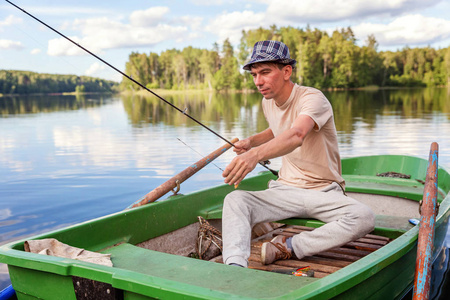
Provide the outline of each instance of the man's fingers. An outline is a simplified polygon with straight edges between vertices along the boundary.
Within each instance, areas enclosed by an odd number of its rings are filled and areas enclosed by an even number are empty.
[[[225,178],[229,176],[230,172],[234,169],[235,165],[234,159],[225,169],[222,174],[223,178],[224,176]]]
[[[245,163],[241,161],[237,156],[232,162],[228,165],[223,173],[223,177],[225,177],[225,178],[224,182],[231,185],[235,183],[242,175],[245,169]]]
[[[247,152],[247,154],[243,155],[236,156],[226,168],[222,174],[225,178],[224,182],[231,185],[235,184],[239,184],[245,177],[249,173],[255,168],[257,161],[254,161],[254,157]]]
[[[242,181],[243,177],[243,175],[245,168],[242,168],[242,167],[238,169],[236,173],[232,174],[233,173],[229,174],[229,175],[225,181],[227,183],[231,185],[232,185],[238,182]]]
[[[246,140],[241,140],[234,144],[235,147],[234,147],[233,151],[239,155],[244,153],[248,151],[251,148],[249,140],[245,139]]]
[[[233,151],[237,154],[239,155],[244,153],[248,150],[241,148],[235,148]]]
[[[248,170],[244,170],[244,171],[238,179],[237,177],[237,180],[230,184],[234,184],[234,185],[236,189],[238,185],[239,187],[239,185],[249,172]]]

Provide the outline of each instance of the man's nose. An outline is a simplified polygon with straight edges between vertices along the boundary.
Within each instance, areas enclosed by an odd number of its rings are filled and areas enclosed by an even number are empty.
[[[262,76],[261,76],[257,74],[254,78],[254,82],[256,86],[260,86],[263,85],[263,80]]]

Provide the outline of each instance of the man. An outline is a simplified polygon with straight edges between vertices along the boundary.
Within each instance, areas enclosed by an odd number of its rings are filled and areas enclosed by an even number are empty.
[[[260,41],[255,44],[250,61],[243,68],[251,73],[255,84],[263,96],[262,107],[269,126],[266,130],[236,143],[234,151],[238,154],[224,170],[225,183],[237,185],[253,170],[258,162],[277,157],[283,157],[278,181],[271,181],[267,190],[253,192],[237,190],[227,195],[224,202],[223,215],[224,263],[247,267],[250,253],[251,231],[254,225],[261,222],[269,222],[294,217],[319,219],[327,224],[310,232],[303,232],[290,238],[276,237],[269,242],[263,244],[261,250],[261,262],[268,265],[278,259],[301,258],[342,245],[363,236],[374,229],[374,214],[367,206],[345,195],[337,137],[331,104],[319,90],[294,84],[290,79],[296,61],[290,58],[288,47],[283,42],[273,41]]]

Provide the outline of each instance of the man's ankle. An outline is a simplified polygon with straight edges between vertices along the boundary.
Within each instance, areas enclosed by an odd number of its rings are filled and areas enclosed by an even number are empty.
[[[287,246],[289,249],[290,250],[293,252],[292,241],[292,237],[290,237],[286,239],[286,242]]]
[[[244,268],[245,267],[241,265],[236,263],[232,263],[228,265],[232,266],[236,266]]]

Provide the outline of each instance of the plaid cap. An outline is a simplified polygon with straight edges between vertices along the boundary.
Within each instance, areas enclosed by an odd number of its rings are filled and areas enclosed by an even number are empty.
[[[243,67],[243,69],[249,71],[252,64],[262,62],[268,62],[268,61],[291,65],[293,68],[296,64],[296,60],[290,58],[289,48],[283,43],[279,41],[266,40],[255,43],[251,57],[250,61],[247,62]]]

